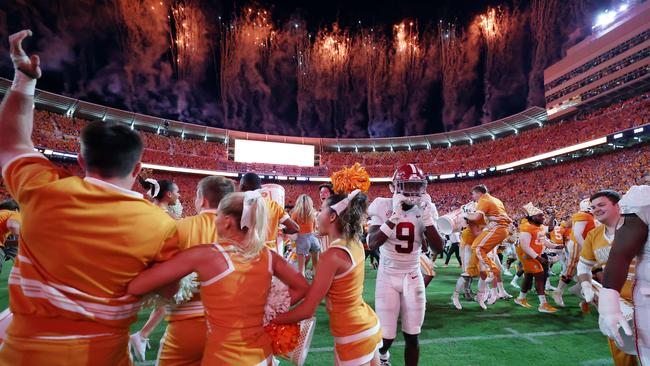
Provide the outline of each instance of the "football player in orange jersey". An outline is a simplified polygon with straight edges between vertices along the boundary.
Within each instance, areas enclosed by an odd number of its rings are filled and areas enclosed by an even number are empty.
[[[85,173],[85,178],[68,175],[42,155],[35,152],[31,136],[33,128],[35,85],[41,74],[39,56],[28,57],[21,46],[22,40],[31,35],[31,31],[24,30],[9,36],[10,54],[15,70],[15,78],[0,107],[0,162],[4,183],[9,193],[19,204],[23,215],[19,251],[9,279],[10,307],[14,315],[0,352],[0,365],[78,365],[121,366],[131,365],[128,349],[128,328],[135,321],[141,305],[140,299],[126,294],[128,282],[153,263],[164,260],[178,251],[177,225],[171,218],[131,189],[140,170],[143,145],[139,135],[126,126],[100,121],[88,123],[81,131],[79,164]]]
[[[571,238],[567,243],[567,267],[565,272],[563,273],[556,289],[551,293],[555,303],[559,306],[564,307],[563,296],[564,291],[567,286],[572,280],[576,270],[579,259],[580,253],[584,240],[590,231],[594,229],[596,225],[595,220],[591,211],[591,205],[588,198],[582,200],[579,205],[580,211],[572,216],[572,231]]]
[[[487,225],[480,235],[476,238],[472,244],[472,250],[476,253],[476,257],[473,257],[470,266],[479,266],[480,274],[478,286],[477,301],[483,309],[487,308],[485,303],[488,299],[489,293],[487,288],[489,281],[492,281],[492,286],[497,288],[499,297],[509,297],[504,288],[501,276],[501,269],[491,258],[490,253],[504,240],[508,237],[508,227],[512,221],[508,215],[502,202],[498,199],[489,194],[487,187],[481,184],[473,187],[471,192],[473,200],[477,202],[476,208],[476,212],[467,214],[467,220],[475,222],[483,222]]]
[[[592,282],[592,268],[597,267],[605,268],[617,227],[620,225],[622,217],[618,203],[622,196],[615,191],[605,190],[596,193],[590,197],[594,215],[601,224],[589,233],[585,239],[577,269],[578,279],[583,297],[587,303],[592,302],[595,294]],[[634,355],[628,354],[619,348],[614,340],[608,338],[609,347],[616,366],[637,366],[637,361]],[[630,264],[628,276],[620,296],[629,303],[633,302],[634,271],[635,272],[634,264]],[[634,344],[625,344],[628,350],[633,349]]]
[[[382,333],[378,318],[372,308],[366,304],[362,297],[364,282],[364,266],[365,258],[363,246],[360,240],[363,230],[367,206],[367,195],[354,190],[350,195],[332,195],[326,200],[318,217],[319,232],[330,236],[331,246],[323,253],[317,274],[303,302],[287,313],[281,314],[272,321],[276,323],[292,323],[312,317],[323,298],[326,298],[326,308],[330,317],[330,329],[335,341],[335,365],[357,366],[366,365],[375,366],[379,364],[378,350],[382,343]]]
[[[523,307],[528,308],[532,307],[528,302],[526,298],[527,292],[531,289],[533,278],[535,281],[535,285],[540,303],[537,311],[547,313],[553,313],[558,310],[547,303],[545,295],[544,288],[546,266],[549,262],[541,255],[544,247],[548,247],[554,249],[562,249],[564,246],[551,244],[546,237],[545,233],[541,227],[544,221],[544,213],[530,202],[523,207],[527,216],[525,222],[523,219],[520,225],[520,245],[517,249],[517,253],[524,268],[524,278],[519,296],[515,299],[515,303]]]
[[[197,273],[201,281],[200,294],[204,306],[208,332],[202,365],[272,365],[272,349],[271,340],[263,328],[263,317],[273,275],[288,285],[293,304],[304,296],[308,288],[307,281],[278,254],[265,246],[267,235],[266,201],[259,192],[231,193],[225,196],[219,204],[216,217],[216,227],[218,234],[218,243],[194,246],[181,252],[169,260],[142,273],[129,284],[128,291],[134,295],[142,295],[154,290],[163,288],[165,294],[170,295],[176,292],[178,280],[193,272]]]

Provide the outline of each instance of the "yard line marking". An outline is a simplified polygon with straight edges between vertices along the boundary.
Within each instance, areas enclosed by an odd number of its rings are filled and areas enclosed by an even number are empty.
[[[507,313],[495,313],[493,314],[481,314],[475,315],[475,317],[482,318],[502,318],[511,317],[511,314]]]
[[[601,331],[598,329],[583,329],[581,330],[547,331],[543,332],[520,333],[514,334],[513,333],[489,335],[439,338],[429,339],[421,339],[419,343],[422,345],[425,344],[442,344],[459,342],[478,341],[485,341],[497,339],[508,339],[525,337],[526,338],[542,337],[564,335],[570,335],[596,333]],[[309,352],[319,353],[322,352],[332,352],[334,347],[320,347],[318,348],[311,348]],[[403,341],[394,342],[394,345],[401,346],[405,345]]]
[[[537,344],[542,344],[542,342],[537,340],[530,336],[527,336],[511,328],[504,328],[504,330],[518,337],[520,337],[529,341],[532,343]]]

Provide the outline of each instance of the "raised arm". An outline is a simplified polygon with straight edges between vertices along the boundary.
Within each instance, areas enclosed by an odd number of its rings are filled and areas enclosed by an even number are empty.
[[[635,214],[624,215],[624,224],[616,231],[612,246],[604,272],[603,287],[620,292],[626,280],[630,264],[634,257],[641,253],[648,235],[648,226]]]
[[[189,274],[193,272],[198,272],[200,277],[204,279],[209,279],[221,273],[227,269],[227,263],[223,255],[213,250],[211,245],[199,245],[181,252],[173,257],[169,260],[155,265],[139,274],[135,279],[131,281],[128,287],[128,293],[134,295],[143,295],[177,281]]]
[[[303,302],[288,312],[277,316],[272,322],[277,324],[294,323],[312,317],[321,301],[327,294],[336,274],[343,268],[349,268],[352,264],[350,257],[342,250],[334,250],[330,249],[323,253],[319,262],[319,267],[313,282],[306,294]]]
[[[29,30],[23,30],[9,37],[11,59],[13,63],[15,75],[11,88],[6,94],[0,106],[0,151],[0,166],[4,167],[8,162],[17,156],[34,152],[31,138],[33,127],[33,118],[34,96],[36,81],[41,76],[40,61],[39,57],[35,55],[28,57],[22,47],[22,41],[33,33]]]

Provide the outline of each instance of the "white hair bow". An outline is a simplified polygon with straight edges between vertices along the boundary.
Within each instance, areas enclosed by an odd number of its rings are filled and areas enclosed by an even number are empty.
[[[347,208],[351,200],[361,192],[359,189],[355,189],[357,190],[352,191],[347,197],[340,201],[330,207],[331,208],[339,215]]]
[[[145,182],[149,183],[153,186],[152,189],[147,191],[147,193],[151,199],[152,198],[157,197],[160,191],[160,186],[157,180],[156,180],[152,178],[148,178],[144,180],[146,181]]]
[[[240,226],[242,230],[246,227],[251,228],[253,225],[253,214],[251,211],[251,207],[257,199],[262,197],[259,191],[248,191],[244,193],[243,206]]]

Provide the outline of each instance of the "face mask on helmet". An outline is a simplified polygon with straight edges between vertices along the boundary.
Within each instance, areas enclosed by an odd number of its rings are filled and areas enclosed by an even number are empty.
[[[411,205],[416,205],[420,204],[422,195],[426,193],[427,181],[396,181],[396,193],[403,195],[405,198],[405,203]]]

